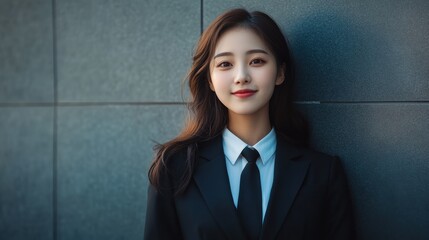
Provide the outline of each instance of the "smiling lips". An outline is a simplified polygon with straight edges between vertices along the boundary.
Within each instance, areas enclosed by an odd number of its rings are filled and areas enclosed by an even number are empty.
[[[239,90],[232,93],[234,95],[240,98],[245,98],[249,97],[253,95],[257,92],[256,90],[244,89],[243,90]]]

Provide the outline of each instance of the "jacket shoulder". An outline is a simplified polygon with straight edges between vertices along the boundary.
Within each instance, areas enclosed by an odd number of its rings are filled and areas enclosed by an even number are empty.
[[[344,171],[340,159],[336,156],[317,151],[311,149],[307,149],[304,153],[303,158],[310,159],[310,165],[308,171],[308,180],[316,184],[325,184],[329,185],[332,184],[332,181],[339,181],[344,182]],[[339,175],[341,178],[341,180],[337,179]]]

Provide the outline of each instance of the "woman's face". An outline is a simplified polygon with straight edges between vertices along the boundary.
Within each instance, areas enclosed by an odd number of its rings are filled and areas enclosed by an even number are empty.
[[[210,65],[210,77],[211,75],[210,87],[215,93],[220,101],[225,105],[229,112],[230,116],[235,114],[242,115],[268,114],[269,102],[273,93],[275,86],[281,84],[284,80],[283,71],[278,71],[275,57],[261,38],[250,29],[237,27],[227,31],[222,35],[217,43],[214,56],[211,60]]]

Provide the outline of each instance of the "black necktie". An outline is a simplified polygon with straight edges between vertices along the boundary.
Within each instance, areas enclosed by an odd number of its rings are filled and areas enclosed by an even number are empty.
[[[259,154],[257,150],[246,147],[241,154],[248,162],[243,170],[241,174],[239,196],[238,205],[237,209],[243,228],[250,239],[254,240],[258,239],[260,230],[262,226],[262,197],[259,171],[255,161],[259,158]]]

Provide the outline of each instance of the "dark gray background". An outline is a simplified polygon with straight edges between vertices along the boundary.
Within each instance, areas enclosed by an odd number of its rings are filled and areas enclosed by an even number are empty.
[[[312,143],[316,149],[340,156],[348,175],[354,204],[359,239],[427,239],[429,235],[429,35],[429,0],[402,1],[398,0],[326,1],[299,0],[291,1],[218,1],[184,0],[180,1],[132,0],[127,1],[103,0],[0,0],[0,239],[143,239],[147,182],[147,171],[153,155],[152,146],[176,135],[182,126],[186,111],[181,93],[181,83],[190,64],[193,48],[203,28],[220,13],[234,6],[268,12],[279,24],[290,41],[297,67],[297,106],[308,116],[312,126]]]

